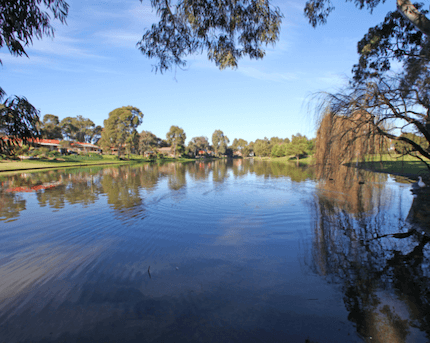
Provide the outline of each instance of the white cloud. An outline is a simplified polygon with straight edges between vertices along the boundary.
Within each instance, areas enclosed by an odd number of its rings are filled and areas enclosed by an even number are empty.
[[[135,49],[136,43],[143,37],[137,33],[133,33],[126,30],[109,30],[107,31],[97,32],[96,36],[101,38],[105,43],[116,46],[123,47],[127,47]]]
[[[293,73],[277,73],[265,72],[261,70],[251,67],[239,67],[237,71],[249,77],[261,80],[280,82],[290,81],[298,79],[297,75]]]
[[[53,39],[46,39],[34,41],[33,45],[26,50],[29,55],[35,52],[50,55],[69,56],[72,58],[105,58],[107,57],[97,54],[92,54],[89,50],[82,47],[87,42],[79,39],[67,37],[67,36],[58,35]]]

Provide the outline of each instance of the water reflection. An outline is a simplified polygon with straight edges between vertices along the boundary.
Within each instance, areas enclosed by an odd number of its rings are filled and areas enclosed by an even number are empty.
[[[288,164],[240,159],[190,163],[142,164],[118,167],[71,169],[2,177],[0,192],[0,333],[9,342],[62,342],[119,341],[132,342],[151,341],[200,342],[204,341],[313,342],[427,342],[430,338],[430,305],[428,213],[423,209],[429,196],[425,190],[417,190],[413,200],[409,185],[397,182],[387,175],[342,168],[322,179],[319,170]],[[150,264],[152,279],[146,273]]]
[[[426,341],[419,329],[430,339],[430,313],[429,302],[430,298],[429,261],[430,256],[428,247],[429,237],[423,230],[424,226],[412,226],[412,219],[416,223],[420,219],[410,213],[408,206],[402,203],[405,191],[409,192],[410,187],[391,187],[386,183],[387,175],[343,168],[321,181],[316,195],[315,208],[317,215],[312,246],[314,270],[329,280],[343,285],[344,302],[349,314],[348,319],[356,324],[358,332],[368,341],[377,342],[413,342]],[[413,209],[420,202],[419,197],[424,198],[422,193],[414,199]]]
[[[294,181],[298,182],[313,178],[312,170],[305,167],[298,167],[293,164],[275,163],[267,163],[263,161],[245,161],[241,159],[191,163],[141,164],[118,167],[69,169],[34,173],[26,173],[4,176],[0,189],[0,200],[2,205],[0,209],[0,220],[11,220],[18,217],[20,211],[25,209],[26,200],[19,194],[26,192],[32,192],[36,194],[40,206],[61,209],[68,204],[81,204],[85,207],[95,203],[103,195],[107,195],[109,205],[120,214],[131,212],[133,208],[142,208],[143,200],[139,190],[143,189],[149,192],[156,187],[159,182],[167,179],[168,188],[173,191],[178,191],[187,186],[187,176],[195,180],[207,180],[211,177],[214,183],[221,184],[229,178],[230,172],[235,179],[252,174],[269,178],[287,177]]]

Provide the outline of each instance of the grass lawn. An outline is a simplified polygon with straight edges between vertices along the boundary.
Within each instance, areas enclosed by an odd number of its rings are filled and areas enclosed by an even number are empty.
[[[118,160],[116,156],[112,155],[103,155],[102,158],[83,158],[79,156],[70,155],[72,156],[63,156],[57,159],[53,159],[25,160],[21,161],[17,160],[0,160],[0,173],[27,170],[52,169],[61,168],[87,166],[100,165],[107,165],[111,164],[114,165],[144,162],[183,162],[194,161],[193,159],[177,158],[178,159],[171,158],[159,159],[154,161],[135,155],[130,155],[130,159],[124,156],[122,160]]]
[[[73,167],[90,165],[109,164],[120,164],[125,162],[123,161],[107,160],[101,159],[103,160],[91,160],[71,161],[43,160],[9,161],[0,161],[0,172],[20,170],[42,169],[49,168],[49,169],[56,168]]]
[[[421,176],[424,178],[430,178],[430,172],[424,163],[417,158],[412,156],[391,155],[385,154],[387,155],[378,156],[370,155],[366,157],[365,162],[359,162],[357,165],[354,161],[345,165],[349,166],[356,167],[363,169],[399,175],[407,177],[416,177]]]

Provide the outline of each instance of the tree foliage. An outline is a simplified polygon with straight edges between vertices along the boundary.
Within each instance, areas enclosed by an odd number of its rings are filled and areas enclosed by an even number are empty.
[[[76,117],[67,117],[62,120],[59,124],[61,128],[63,136],[68,139],[71,140],[90,143],[96,141],[100,138],[102,129],[100,126],[96,126],[92,120],[85,118],[80,115]]]
[[[63,139],[61,128],[59,125],[59,117],[52,114],[46,114],[44,116],[40,126],[40,130],[42,138],[47,139]]]
[[[64,23],[68,12],[68,6],[66,2],[62,0],[0,0],[0,48],[6,46],[11,54],[15,56],[27,55],[24,47],[32,44],[33,38],[41,39],[44,36],[53,36],[54,30],[50,22],[50,13],[57,19]],[[37,136],[39,132],[36,126],[39,119],[39,112],[28,101],[25,97],[12,96],[5,100],[1,108],[0,129],[4,134],[13,135],[24,140]],[[0,86],[0,101],[5,97],[6,93]],[[6,148],[3,140],[0,144],[0,152]],[[46,10],[41,9],[43,5]]]
[[[162,72],[174,66],[182,67],[186,65],[186,56],[206,50],[208,59],[213,62],[221,69],[228,67],[237,67],[238,60],[245,56],[255,59],[262,59],[265,54],[263,47],[275,43],[278,39],[282,16],[279,8],[271,6],[270,0],[201,0],[197,1],[179,0],[173,6],[169,0],[151,0],[151,4],[160,18],[159,22],[146,31],[137,46],[146,57],[158,59],[154,69]]]
[[[265,157],[270,156],[272,148],[272,144],[271,146],[270,141],[266,136],[264,139],[258,139],[254,142],[253,149],[254,152],[256,156],[263,157]]]
[[[183,129],[177,126],[172,125],[169,131],[166,135],[167,142],[172,146],[173,146],[173,150],[176,158],[176,152],[184,150],[184,144],[186,139],[186,135]]]
[[[337,94],[326,94],[325,111],[317,136],[317,162],[333,164],[336,160],[341,163],[350,161],[355,158],[361,159],[367,154],[388,152],[388,141],[399,142],[408,146],[402,153],[413,153],[429,167],[430,152],[428,146],[430,139],[430,106],[428,94],[430,90],[419,87],[404,88],[404,81],[401,76],[396,78],[390,78],[386,77],[381,80],[351,87]],[[419,136],[423,138],[417,141],[414,137]]]
[[[199,136],[197,137],[193,137],[189,142],[187,147],[189,151],[190,151],[195,155],[197,155],[197,152],[200,151],[205,151],[209,148],[210,144],[207,137],[203,136]]]
[[[394,144],[395,151],[400,154],[405,155],[415,155],[416,149],[405,141],[401,140],[397,140]],[[429,149],[429,143],[422,135],[418,135],[413,133],[403,133],[399,136],[414,142],[428,151]]]
[[[296,157],[297,161],[298,164],[300,156],[301,155],[306,155],[310,152],[309,149],[309,145],[307,137],[302,135],[298,133],[298,134],[292,136],[290,143],[286,144],[285,152],[286,156],[292,156]]]
[[[16,147],[19,143],[15,138],[21,139],[23,143],[26,143],[29,138],[39,135],[38,122],[39,124],[39,111],[34,108],[24,97],[13,97],[5,100],[3,104],[0,104],[0,153],[2,154],[11,155]],[[11,139],[3,139],[2,136],[9,136]]]
[[[24,47],[32,44],[34,37],[40,39],[44,36],[54,36],[54,29],[50,22],[51,20],[50,13],[64,24],[68,13],[68,4],[62,0],[0,0],[0,48],[6,45],[11,54],[16,56],[20,56],[24,55],[28,57]],[[44,12],[42,5],[46,9]]]
[[[144,115],[142,113],[138,108],[130,106],[123,106],[125,107],[118,108],[110,112],[108,119],[104,120],[104,127],[101,139],[101,145],[109,148],[113,147],[117,148],[119,157],[121,154],[121,150],[126,143],[130,144],[134,144],[135,141],[136,129],[141,123]]]
[[[354,82],[365,82],[372,79],[382,77],[385,73],[391,69],[392,64],[401,63],[406,72],[405,77],[410,83],[421,72],[428,68],[428,64],[430,60],[430,53],[429,38],[422,31],[418,30],[415,25],[398,11],[388,13],[384,20],[384,22],[369,29],[368,33],[358,43],[357,48],[359,56],[359,63],[353,66]],[[423,4],[415,4],[418,9],[422,8]],[[422,9],[422,13],[426,14],[429,12]]]
[[[248,146],[248,142],[245,140],[241,138],[237,139],[234,139],[232,146],[233,149],[241,152],[242,157],[247,157],[249,154],[250,150]]]
[[[212,142],[215,153],[218,156],[226,153],[229,141],[228,137],[224,135],[223,131],[219,130],[215,130],[212,136]]]
[[[143,154],[148,151],[150,151],[156,147],[159,146],[159,142],[160,140],[156,135],[149,131],[143,131],[140,133],[139,144],[139,150],[141,154]]]

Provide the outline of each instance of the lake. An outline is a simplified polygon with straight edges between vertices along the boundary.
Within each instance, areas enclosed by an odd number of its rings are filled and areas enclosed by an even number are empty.
[[[428,214],[423,207],[429,197],[427,189],[411,191],[411,183],[388,175],[343,168],[330,178],[317,181],[314,170],[292,164],[237,159],[205,162],[153,164],[61,170],[0,176],[0,342],[298,342],[302,343],[343,342],[428,342],[430,338],[430,260]]]

